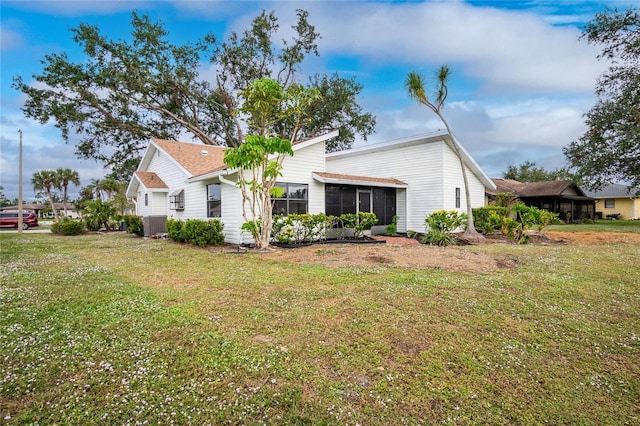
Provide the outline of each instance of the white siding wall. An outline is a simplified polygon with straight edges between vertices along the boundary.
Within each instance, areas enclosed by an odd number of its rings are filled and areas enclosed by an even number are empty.
[[[309,187],[309,213],[313,214],[325,212],[324,184],[314,180],[312,176],[312,172],[317,171],[324,171],[324,143],[317,143],[294,152],[294,156],[285,158],[283,165],[283,176],[278,178],[278,182],[307,184]]]
[[[464,185],[464,181],[461,170],[459,159],[453,150],[447,145],[445,145],[444,156],[445,165],[444,170],[444,188],[445,198],[444,209],[448,210],[456,210],[462,213],[466,213],[467,208]],[[483,207],[485,204],[485,189],[484,185],[474,173],[467,167],[465,167],[470,188],[471,208]],[[461,208],[455,209],[455,187],[460,188]]]
[[[169,209],[169,195],[175,191],[181,189],[186,189],[187,183],[186,184],[187,174],[180,168],[165,154],[156,150],[148,166],[147,171],[156,173],[168,187],[168,191],[164,194],[162,200],[158,199],[154,201],[153,211],[159,211],[160,206],[159,204],[163,203],[164,213],[152,213],[155,214],[163,214],[175,218],[180,218],[180,211],[172,210]],[[185,206],[184,215],[188,215],[188,205],[185,201]]]
[[[444,141],[432,143],[401,147],[381,152],[361,153],[357,156],[339,157],[331,157],[327,158],[326,166],[327,172],[340,173],[398,179],[408,184],[405,197],[401,191],[397,191],[397,210],[399,218],[398,231],[403,232],[411,230],[420,232],[424,230],[424,217],[430,212],[441,209],[443,204],[443,190],[442,186],[443,164],[442,158]]]
[[[233,185],[223,183],[221,186],[221,219],[224,224],[225,241],[232,244],[249,243],[253,241],[250,235],[241,232],[241,227],[244,222],[242,214],[242,198],[240,189]]]
[[[149,202],[151,210],[150,215],[155,216],[162,216],[167,215],[167,201],[168,197],[166,192],[154,192],[149,194]]]
[[[148,202],[145,206],[145,193],[143,189],[137,193],[138,202],[137,205],[137,214],[140,216],[149,216],[152,214],[151,205],[151,194],[147,192]]]

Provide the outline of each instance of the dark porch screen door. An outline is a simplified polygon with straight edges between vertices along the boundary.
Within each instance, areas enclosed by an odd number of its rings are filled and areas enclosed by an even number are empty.
[[[358,212],[371,212],[371,191],[365,190],[366,191],[360,190],[358,190]]]

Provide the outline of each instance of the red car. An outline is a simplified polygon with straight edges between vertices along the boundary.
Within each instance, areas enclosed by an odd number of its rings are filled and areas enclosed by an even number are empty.
[[[0,212],[0,227],[7,227],[18,228],[18,212]],[[32,212],[23,212],[23,221],[22,226],[23,230],[27,230],[30,227],[38,227],[38,219],[36,215]]]

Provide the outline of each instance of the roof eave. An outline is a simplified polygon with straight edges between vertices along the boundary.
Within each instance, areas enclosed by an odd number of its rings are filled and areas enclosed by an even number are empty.
[[[377,187],[399,188],[402,189],[410,187],[408,184],[404,184],[388,182],[381,182],[368,180],[364,180],[343,178],[338,178],[322,176],[316,173],[312,173],[312,177],[317,181],[322,183],[337,184],[343,184],[364,186]]]

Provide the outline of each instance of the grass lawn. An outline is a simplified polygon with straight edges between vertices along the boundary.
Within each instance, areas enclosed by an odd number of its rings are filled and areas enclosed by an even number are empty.
[[[554,231],[577,232],[617,232],[640,233],[640,220],[598,220],[591,224],[587,223],[581,224],[557,225],[553,225],[545,228],[545,230]]]
[[[377,425],[400,424],[552,424],[621,425],[640,424],[640,245],[628,243],[594,247],[565,245],[533,246],[501,245],[450,247],[454,256],[458,251],[503,253],[516,260],[518,267],[479,275],[388,266],[331,268],[298,262],[258,261],[255,255],[217,253],[160,240],[142,239],[120,234],[62,237],[51,234],[5,234],[0,234],[0,424],[345,424]]]

